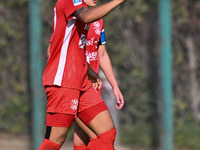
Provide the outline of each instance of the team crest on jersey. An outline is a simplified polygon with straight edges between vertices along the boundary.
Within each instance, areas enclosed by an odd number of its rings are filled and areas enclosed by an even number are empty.
[[[84,48],[86,45],[87,39],[86,35],[82,34],[79,42],[79,47],[83,49],[84,49]]]
[[[82,0],[73,0],[74,7],[75,6],[82,4]]]
[[[77,111],[78,106],[78,102],[80,102],[76,99],[73,99],[71,102],[71,109],[75,111],[76,109]]]

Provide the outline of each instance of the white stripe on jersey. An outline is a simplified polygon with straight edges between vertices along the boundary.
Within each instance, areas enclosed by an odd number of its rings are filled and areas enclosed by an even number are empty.
[[[61,49],[61,53],[60,56],[59,63],[56,75],[54,81],[54,85],[56,85],[61,86],[63,74],[65,66],[67,55],[67,54],[69,43],[70,38],[72,30],[75,24],[76,20],[74,19],[73,19],[69,21],[66,27],[64,39],[63,44]]]

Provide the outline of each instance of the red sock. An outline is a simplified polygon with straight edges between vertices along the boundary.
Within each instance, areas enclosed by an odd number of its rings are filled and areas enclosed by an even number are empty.
[[[104,133],[97,136],[98,139],[101,143],[101,149],[103,150],[107,149],[105,150],[114,150],[114,143],[116,135],[116,128],[113,129],[108,131]]]
[[[102,134],[98,135],[96,139],[91,139],[91,140],[88,145],[86,150],[115,150],[114,147],[114,143],[116,135],[116,130],[115,128],[113,129],[108,131]]]
[[[74,150],[86,150],[86,145],[74,145]]]
[[[45,138],[38,149],[39,150],[59,150],[61,147],[61,145],[55,143],[46,139]]]

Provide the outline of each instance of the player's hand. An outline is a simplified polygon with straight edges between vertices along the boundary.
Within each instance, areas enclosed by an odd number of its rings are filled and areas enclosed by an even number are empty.
[[[93,83],[93,87],[98,90],[99,89],[101,89],[102,85],[102,81],[99,79],[98,79],[94,82]]]
[[[113,89],[113,92],[116,98],[117,104],[116,105],[116,109],[120,110],[123,106],[124,104],[124,99],[122,94],[118,87],[117,87]]]

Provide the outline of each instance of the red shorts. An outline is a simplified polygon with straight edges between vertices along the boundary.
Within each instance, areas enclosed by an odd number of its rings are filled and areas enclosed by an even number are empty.
[[[85,91],[81,91],[76,89],[72,89],[55,86],[46,86],[45,89],[47,97],[47,107],[46,126],[51,126],[70,127],[74,119],[74,116],[77,115],[84,123],[88,125],[93,118],[99,113],[103,111],[108,109],[103,100],[97,91],[92,87],[91,87]]]

